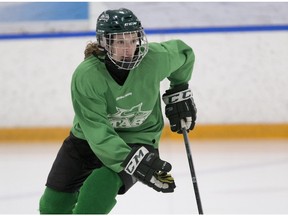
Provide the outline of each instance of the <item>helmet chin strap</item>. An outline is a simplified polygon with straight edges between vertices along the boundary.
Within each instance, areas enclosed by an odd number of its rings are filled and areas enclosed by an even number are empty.
[[[107,52],[105,48],[99,44],[98,47],[98,48],[101,52],[105,52],[106,53]]]
[[[105,60],[106,55],[107,57],[107,50],[101,46],[99,44],[98,46],[99,52],[100,50],[102,54],[100,54],[100,55],[95,52],[97,51],[94,51],[92,52],[93,56],[94,56],[102,62],[106,61]]]

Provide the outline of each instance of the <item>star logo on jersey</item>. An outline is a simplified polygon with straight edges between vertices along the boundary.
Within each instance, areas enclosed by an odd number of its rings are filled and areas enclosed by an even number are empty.
[[[143,111],[141,110],[142,104],[141,102],[139,105],[135,106],[128,110],[129,109],[124,109],[117,107],[116,108],[117,112],[114,114],[108,114],[108,118],[110,122],[114,128],[130,128],[140,126],[148,117],[151,114],[152,110],[148,111]]]

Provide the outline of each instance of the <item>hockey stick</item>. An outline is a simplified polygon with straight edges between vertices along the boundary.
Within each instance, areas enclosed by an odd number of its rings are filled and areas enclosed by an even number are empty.
[[[186,151],[191,174],[194,190],[199,214],[203,214],[203,211],[200,196],[197,181],[195,172],[190,147],[188,136],[186,129],[186,125],[184,120],[182,118],[181,123],[181,125],[182,129],[181,129],[183,134]]]

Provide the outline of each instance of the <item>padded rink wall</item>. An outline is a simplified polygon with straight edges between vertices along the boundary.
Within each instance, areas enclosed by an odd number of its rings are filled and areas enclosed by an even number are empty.
[[[97,3],[0,3],[0,48],[1,52],[0,65],[0,90],[2,94],[0,105],[0,142],[62,141],[69,132],[73,117],[70,93],[70,82],[73,71],[83,59],[83,51],[87,42],[96,40],[94,35],[95,21],[101,11],[110,8],[127,7],[134,11],[147,31],[149,41],[160,41],[178,38],[183,40],[193,48],[196,55],[196,61],[192,79],[190,83],[198,110],[197,128],[190,135],[193,139],[238,138],[288,138],[288,58],[288,3],[132,3],[115,3],[109,2]],[[183,138],[179,135],[170,133],[168,121],[166,123],[162,138]],[[162,83],[161,90],[162,94],[170,85],[167,80]],[[65,10],[65,17],[60,11]]]

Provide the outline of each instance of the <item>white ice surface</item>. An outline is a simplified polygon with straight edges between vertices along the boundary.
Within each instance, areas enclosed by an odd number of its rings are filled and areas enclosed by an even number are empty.
[[[261,140],[253,141],[249,140],[235,141],[196,141],[190,140],[192,155],[198,183],[204,214],[288,214],[288,140]],[[33,144],[1,143],[0,148],[0,214],[38,214],[38,201],[43,191],[46,178],[61,143],[47,144],[37,143]],[[172,163],[173,167],[172,171],[177,187],[174,193],[170,194],[158,193],[139,182],[127,193],[117,197],[117,204],[110,214],[171,214],[197,214],[197,207],[184,144],[180,141],[163,141],[160,147],[161,157]]]

